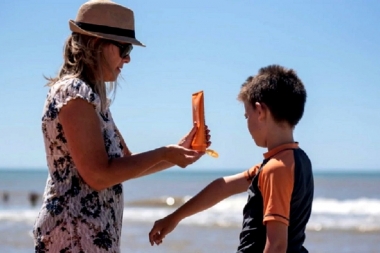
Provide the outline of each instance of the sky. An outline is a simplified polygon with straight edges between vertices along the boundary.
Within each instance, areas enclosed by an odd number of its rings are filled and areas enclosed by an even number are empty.
[[[380,170],[380,135],[379,131],[380,119],[380,2],[375,0],[358,1],[354,0],[289,1],[217,0],[193,0],[189,1],[167,0],[120,0],[116,2],[132,9],[135,15],[136,36],[146,47],[134,47],[131,56],[131,62],[123,67],[122,76],[111,109],[114,119],[132,152],[142,152],[166,145],[177,143],[192,127],[191,93],[204,90],[206,123],[211,131],[212,148],[221,155],[217,159],[206,156],[186,169],[244,170],[262,161],[265,149],[257,147],[247,131],[243,105],[236,98],[241,85],[248,76],[256,74],[259,68],[272,64],[278,64],[295,70],[305,85],[308,96],[304,115],[295,130],[295,139],[311,158],[314,170]],[[42,109],[47,92],[44,76],[55,76],[62,63],[63,43],[70,33],[68,21],[75,18],[78,8],[85,1],[69,0],[0,1],[0,76],[1,80],[0,99],[0,114],[3,120],[0,126],[0,168],[35,168],[46,169],[45,153],[41,128]]]

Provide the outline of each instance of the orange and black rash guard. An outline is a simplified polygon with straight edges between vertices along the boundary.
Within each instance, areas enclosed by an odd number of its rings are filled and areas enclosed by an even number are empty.
[[[304,253],[308,252],[303,245],[305,238],[305,231],[306,225],[310,217],[314,190],[313,176],[311,163],[308,157],[304,151],[298,147],[298,143],[290,143],[282,145],[270,150],[264,154],[264,159],[263,163],[255,166],[245,172],[246,179],[252,182],[248,190],[248,199],[243,211],[244,218],[242,230],[240,234],[240,244],[237,251],[239,253],[247,252],[254,253],[262,253],[265,247],[266,241],[266,223],[275,220],[283,223],[288,226],[288,238],[287,253]]]

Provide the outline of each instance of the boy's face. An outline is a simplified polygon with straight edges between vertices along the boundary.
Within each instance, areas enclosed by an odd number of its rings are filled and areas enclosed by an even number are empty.
[[[256,103],[256,107],[254,109],[250,102],[244,101],[245,115],[246,120],[247,118],[247,126],[249,131],[257,146],[262,147],[266,147],[265,133],[264,132],[265,128],[264,124],[265,124],[264,118],[265,120],[265,112],[262,107],[260,103]]]

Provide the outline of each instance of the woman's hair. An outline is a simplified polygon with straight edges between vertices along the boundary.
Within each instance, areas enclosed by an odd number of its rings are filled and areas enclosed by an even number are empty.
[[[103,47],[110,43],[106,40],[95,37],[76,33],[72,33],[65,42],[64,49],[64,62],[57,76],[53,78],[46,78],[48,81],[47,86],[51,86],[65,76],[74,78],[78,78],[86,82],[93,90],[93,91],[99,95],[101,102],[101,107],[103,111],[107,106],[108,102],[107,94],[110,92],[115,93],[117,82],[109,82],[107,86],[103,78],[103,70],[102,66],[110,68],[103,53]]]

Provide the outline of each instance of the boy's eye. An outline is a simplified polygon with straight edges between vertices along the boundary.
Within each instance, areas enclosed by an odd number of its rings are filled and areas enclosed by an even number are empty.
[[[247,119],[248,118],[246,114],[244,114],[245,119]]]

